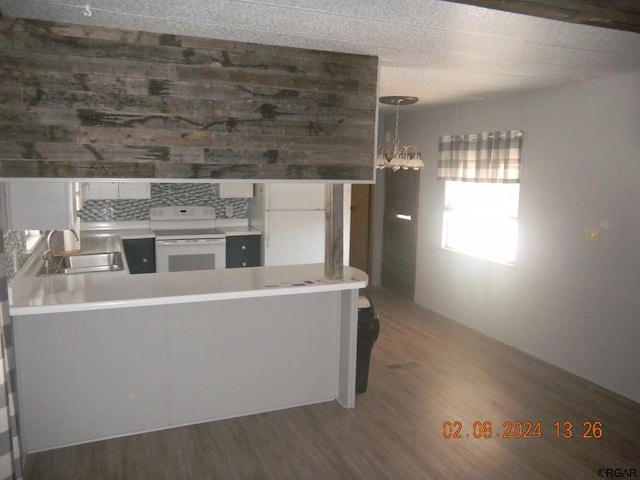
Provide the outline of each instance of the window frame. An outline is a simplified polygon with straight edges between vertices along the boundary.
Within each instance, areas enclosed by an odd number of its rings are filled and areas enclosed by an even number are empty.
[[[513,267],[517,266],[520,223],[519,213],[520,195],[520,183],[466,182],[451,180],[445,180],[444,201],[442,213],[442,233],[440,247],[444,250],[480,259],[494,263]],[[503,234],[512,237],[508,245],[502,245],[512,252],[508,255],[496,255],[495,238],[501,234],[494,229],[493,238],[489,235],[485,235],[484,242],[486,249],[461,247],[462,241],[452,238],[452,218],[457,212],[459,216],[459,226],[463,224],[460,219],[467,217],[471,223],[486,223],[480,226],[481,230],[490,221],[502,229]],[[469,185],[469,189],[473,188],[477,189],[476,196],[482,189],[495,188],[503,188],[506,193],[493,193],[497,198],[502,197],[507,198],[511,195],[513,204],[506,208],[501,208],[502,212],[491,211],[488,206],[482,206],[480,201],[476,203],[471,207],[461,207],[451,205],[463,203],[450,198],[453,194],[453,184],[460,184],[456,187],[459,193]],[[482,235],[474,235],[473,239],[481,239]],[[490,253],[492,245],[494,249],[494,254]],[[517,191],[508,193],[509,189]],[[470,231],[465,235],[473,235]],[[477,233],[477,226],[473,233]]]
[[[26,253],[30,254],[35,250],[40,242],[43,238],[43,234],[41,230],[24,230],[23,232],[24,236],[25,248]]]

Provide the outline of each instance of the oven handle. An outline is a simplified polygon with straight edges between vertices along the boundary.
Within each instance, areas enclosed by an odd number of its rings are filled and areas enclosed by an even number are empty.
[[[183,240],[176,239],[174,240],[164,240],[156,239],[156,246],[202,246],[219,245],[223,245],[226,243],[226,239],[205,239]]]

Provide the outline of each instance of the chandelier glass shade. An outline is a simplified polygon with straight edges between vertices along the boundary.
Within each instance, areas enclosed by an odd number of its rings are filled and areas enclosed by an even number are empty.
[[[411,169],[419,170],[425,167],[420,154],[415,146],[401,146],[399,140],[399,107],[402,105],[408,105],[416,103],[419,99],[417,97],[399,96],[380,97],[380,102],[386,104],[396,106],[395,125],[395,135],[391,145],[386,144],[379,147],[377,152],[376,165],[377,169],[390,169],[394,171]]]

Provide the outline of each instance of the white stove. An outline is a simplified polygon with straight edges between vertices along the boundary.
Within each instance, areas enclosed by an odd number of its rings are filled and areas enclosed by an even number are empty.
[[[156,236],[156,272],[171,272],[226,268],[226,236],[215,228],[216,213],[214,207],[188,206],[173,206],[171,207],[154,207],[150,209],[150,225]]]

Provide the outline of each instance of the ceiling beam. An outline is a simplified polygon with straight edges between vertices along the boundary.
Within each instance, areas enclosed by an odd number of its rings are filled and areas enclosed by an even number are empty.
[[[452,2],[544,18],[560,21],[640,33],[640,2],[636,0],[522,0],[515,1],[499,0],[445,0]]]

